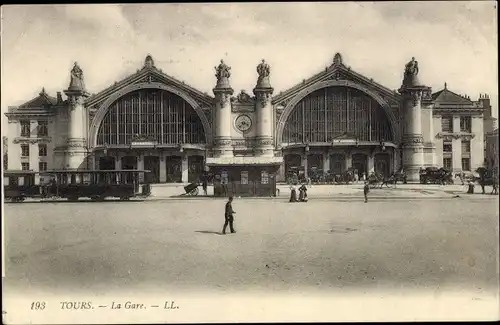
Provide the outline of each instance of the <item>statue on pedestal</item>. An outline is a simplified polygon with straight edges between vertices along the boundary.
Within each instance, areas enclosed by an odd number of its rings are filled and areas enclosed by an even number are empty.
[[[79,66],[77,62],[75,62],[73,67],[70,73],[71,77],[70,86],[69,85],[69,90],[79,90],[84,91],[85,89],[83,73],[82,69]]]
[[[403,86],[421,86],[421,85],[418,79],[419,68],[418,65],[418,60],[417,62],[413,56],[411,60],[411,61],[406,64],[405,67]]]
[[[262,59],[262,62],[258,65],[256,69],[259,76],[258,79],[257,84],[257,88],[271,88],[269,78],[270,72],[270,68],[269,64],[266,63],[264,59]]]
[[[222,59],[219,65],[220,66],[215,67],[215,71],[216,71],[215,75],[217,78],[217,87],[220,88],[230,88],[229,81],[228,79],[231,75],[230,71],[231,69],[232,68],[225,64],[223,60]]]

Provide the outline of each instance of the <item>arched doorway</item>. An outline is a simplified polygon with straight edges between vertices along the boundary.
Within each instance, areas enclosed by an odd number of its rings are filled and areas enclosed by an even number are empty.
[[[361,153],[357,153],[352,155],[352,168],[358,171],[358,175],[360,178],[364,172],[368,177],[367,162],[367,155]]]
[[[114,170],[115,168],[115,157],[109,156],[101,156],[103,157],[99,157],[99,162],[98,169],[101,170]]]
[[[286,178],[289,173],[291,168],[298,167],[302,166],[301,165],[301,155],[297,154],[288,154],[286,155],[285,156],[285,172]]]
[[[188,156],[188,169],[189,167],[188,176],[188,182],[192,183],[195,182],[199,182],[203,171],[204,161],[204,157],[200,155],[194,155],[192,156]]]
[[[374,158],[375,172],[380,175],[385,176],[389,176],[390,174],[390,155],[387,153],[377,153]]]
[[[343,154],[332,154],[330,157],[330,171],[334,173],[335,174],[342,174],[345,170],[345,155]]]
[[[166,166],[166,178],[167,183],[178,183],[182,182],[182,157],[178,156],[167,156],[166,158],[165,156]]]

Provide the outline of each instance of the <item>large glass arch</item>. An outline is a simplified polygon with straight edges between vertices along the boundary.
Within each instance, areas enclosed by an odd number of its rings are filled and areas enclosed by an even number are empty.
[[[296,104],[285,123],[282,140],[283,144],[310,143],[329,143],[335,138],[346,133],[354,135],[361,141],[393,141],[393,135],[389,119],[383,109],[377,101],[360,90],[347,87],[334,86],[320,89],[306,96]]]
[[[200,118],[190,104],[177,95],[164,90],[152,89],[141,89],[122,96],[111,105],[101,123],[97,135],[97,145],[128,145],[135,136],[139,135],[153,139],[159,144],[206,144],[206,139],[204,129]]]

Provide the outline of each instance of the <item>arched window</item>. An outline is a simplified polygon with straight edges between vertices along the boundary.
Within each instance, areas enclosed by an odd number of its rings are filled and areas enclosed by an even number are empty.
[[[193,108],[181,97],[164,90],[142,89],[127,94],[115,101],[109,108],[99,128],[97,139],[97,145],[103,145],[130,144],[133,137],[140,135],[153,139],[160,144],[178,144],[182,143],[201,144],[206,142],[203,126],[201,120]]]
[[[310,94],[297,103],[286,122],[283,134],[283,143],[331,142],[334,138],[346,133],[353,134],[361,141],[392,141],[392,134],[389,120],[382,108],[374,99],[359,90],[346,87],[328,87],[316,91]]]

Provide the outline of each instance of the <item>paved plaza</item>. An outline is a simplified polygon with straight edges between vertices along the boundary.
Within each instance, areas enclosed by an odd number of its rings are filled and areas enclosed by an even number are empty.
[[[4,281],[4,294],[27,292],[34,290],[97,292],[127,287],[132,290],[198,290],[223,291],[268,290],[286,292],[314,289],[326,292],[401,292],[430,291],[439,294],[459,290],[475,296],[496,295],[498,285],[498,198],[490,195],[489,199],[475,200],[464,197],[440,201],[428,200],[361,202],[338,202],[322,200],[290,204],[286,200],[234,199],[236,234],[221,235],[224,207],[224,199],[86,203],[30,203],[5,205],[6,247],[6,277]]]

